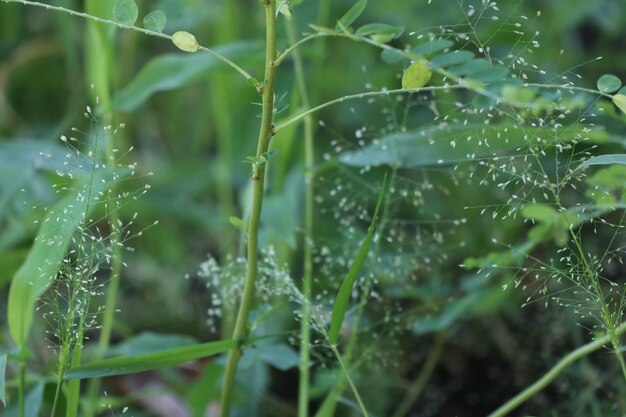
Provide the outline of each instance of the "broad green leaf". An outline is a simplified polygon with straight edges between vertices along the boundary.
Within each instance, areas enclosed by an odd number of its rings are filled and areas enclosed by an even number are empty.
[[[7,359],[7,355],[6,354],[2,354],[1,356],[0,354],[0,402],[4,405],[2,406],[6,406],[5,393],[5,375]]]
[[[401,36],[404,31],[404,27],[387,25],[388,24],[376,23],[371,23],[365,25],[361,27],[356,31],[356,35],[363,36],[368,36],[377,42],[382,43],[386,43]]]
[[[66,380],[107,377],[108,376],[129,374],[146,371],[168,366],[171,366],[206,357],[222,353],[237,347],[238,343],[236,340],[223,340],[214,342],[158,351],[144,354],[124,356],[101,360],[68,370],[65,375]]]
[[[603,74],[597,81],[597,87],[600,92],[605,93],[612,93],[620,89],[622,83],[620,79],[616,76],[611,74]]]
[[[172,36],[172,41],[177,47],[183,51],[192,53],[198,51],[199,45],[194,35],[188,32],[184,31],[177,31]]]
[[[589,166],[598,165],[608,165],[615,164],[626,165],[626,154],[606,154],[608,155],[603,155],[592,157],[588,159],[576,167],[575,170],[579,170],[585,168]]]
[[[437,39],[432,41],[426,42],[415,47],[411,52],[415,54],[424,56],[432,54],[439,51],[444,50],[454,45],[452,41],[445,39]]]
[[[136,22],[138,15],[138,8],[134,0],[117,0],[113,7],[113,16],[116,21],[125,25],[132,26]]]
[[[93,209],[94,204],[76,203],[81,200],[80,195],[86,195],[87,179],[82,179],[82,185],[71,191],[52,208],[42,222],[36,238],[26,259],[13,278],[9,292],[8,307],[8,323],[11,336],[18,346],[23,346],[26,342],[32,324],[35,306],[38,299],[52,282],[60,267],[62,259],[65,255],[77,225],[77,219],[81,219],[86,207]],[[100,191],[105,188],[107,182],[104,176],[95,179],[91,185],[91,196],[97,196]],[[51,247],[48,241],[52,237],[57,242]]]
[[[24,412],[24,417],[39,417],[42,406],[45,383],[38,383],[26,394]],[[13,401],[11,407],[5,410],[3,417],[19,417],[17,403],[17,401]]]
[[[487,60],[480,58],[478,59],[473,59],[469,61],[459,65],[455,66],[449,68],[448,71],[456,75],[461,76],[470,76],[473,74],[478,73],[489,70],[493,66]]]
[[[471,124],[465,125],[435,126],[408,132],[395,133],[382,137],[376,142],[354,151],[344,152],[338,159],[345,165],[365,167],[369,166],[392,165],[405,168],[413,168],[446,164],[455,164],[466,161],[474,161],[506,152],[510,152],[527,145],[528,138],[544,138],[551,141],[555,132],[550,128],[517,126],[509,123],[497,125]],[[607,138],[606,132],[600,128],[595,128],[585,135],[591,139],[598,141]],[[560,140],[565,142],[577,138],[577,132],[573,129],[561,132]]]
[[[410,65],[404,72],[402,78],[402,88],[407,89],[411,89],[424,87],[430,79],[432,75],[432,73],[427,64],[422,62],[415,62]]]
[[[159,10],[155,10],[146,15],[143,20],[144,26],[146,29],[151,30],[157,32],[162,32],[166,25],[166,16],[163,12]]]
[[[403,61],[408,59],[405,55],[398,51],[393,49],[384,49],[381,53],[381,57],[382,61],[386,63],[391,64]]]
[[[474,53],[469,51],[457,50],[439,55],[431,59],[431,66],[436,67],[446,67],[460,64],[472,60],[474,57]]]
[[[222,68],[222,62],[208,54],[165,54],[151,60],[143,67],[132,81],[114,97],[114,106],[120,111],[133,111],[143,103],[151,96],[157,92],[173,90],[190,84],[197,81],[205,79],[209,71]],[[255,53],[261,51],[258,43],[241,42],[216,47],[215,51],[231,59],[246,58],[258,58],[260,54]]]
[[[328,340],[331,345],[336,344],[339,336],[354,284],[367,257],[374,234],[379,212],[383,199],[386,181],[386,175],[382,183],[373,217],[365,238],[362,243],[357,254],[350,267],[347,275],[344,279],[341,285],[334,303],[328,334]]]
[[[291,347],[284,343],[259,343],[259,344],[248,347],[245,352],[241,360],[240,365],[241,368],[251,368],[255,363],[262,362],[266,363],[282,371],[286,371],[296,367],[299,363],[300,359],[298,354]]]
[[[624,113],[626,113],[626,95],[624,94],[617,94],[613,96],[612,100],[615,105]]]
[[[549,221],[555,218],[559,213],[552,207],[547,205],[531,204],[523,207],[522,211],[522,215],[527,218],[540,221]]]
[[[147,331],[126,340],[108,349],[105,356],[121,356],[138,355],[150,353],[168,349],[178,348],[197,344],[197,341],[188,336],[173,334],[163,334]]]
[[[336,30],[344,30],[350,26],[363,12],[367,4],[367,0],[358,0],[338,21],[336,26]]]

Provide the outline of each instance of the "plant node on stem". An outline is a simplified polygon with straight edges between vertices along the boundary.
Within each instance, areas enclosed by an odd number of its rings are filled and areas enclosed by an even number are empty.
[[[258,232],[263,199],[265,172],[267,163],[258,164],[253,180],[253,190],[251,214],[248,223],[247,262],[247,269],[246,278],[232,338],[239,341],[243,340],[246,336],[248,325],[248,316],[253,300],[253,296],[257,274],[258,250]],[[257,148],[256,157],[261,158],[268,150],[273,131],[274,101],[276,68],[273,64],[276,57],[276,31],[275,0],[263,0],[262,3],[265,9],[266,31],[266,49],[265,66],[262,97],[262,116]],[[242,348],[236,348],[229,351],[225,372],[221,402],[221,417],[228,417],[230,410],[238,362],[242,352]]]

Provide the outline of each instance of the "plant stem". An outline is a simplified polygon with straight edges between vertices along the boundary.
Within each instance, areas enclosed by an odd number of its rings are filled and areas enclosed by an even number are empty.
[[[417,378],[410,387],[401,403],[398,406],[392,415],[392,417],[404,417],[409,411],[419,397],[436,366],[440,358],[445,339],[445,334],[442,332],[436,334],[434,344],[430,351],[425,363],[420,372]]]
[[[50,416],[53,417],[56,415],[56,412],[60,396],[62,386],[63,382],[64,373],[64,369],[61,369],[58,376],[57,381],[57,385],[55,391],[54,399],[51,414]]]
[[[121,29],[133,30],[147,35],[154,36],[170,40],[172,40],[172,36],[162,33],[131,25],[123,24],[112,20],[100,18],[86,13],[79,12],[69,9],[63,7],[55,6],[34,1],[24,0],[2,0],[3,2],[10,3],[19,3],[25,5],[45,8],[45,9],[57,11],[80,17],[102,23],[119,27]],[[244,77],[247,81],[254,78],[242,68],[224,56],[211,49],[203,46],[199,46],[199,50],[207,52],[213,56],[231,67]]]
[[[579,359],[586,356],[611,342],[611,338],[608,334],[600,338],[586,344],[571,352],[563,358],[537,381],[501,406],[487,417],[503,417],[507,415],[516,408],[541,391],[548,385],[565,369],[574,362]],[[626,321],[618,326],[615,330],[616,336],[626,332]]]
[[[94,85],[94,92],[100,101],[103,110],[102,115],[104,125],[111,125],[113,117],[110,111],[111,105],[111,88],[109,80],[113,78],[110,73],[114,66],[113,61],[113,46],[108,40],[109,30],[105,27],[98,25],[93,22],[88,22],[88,34],[86,46],[86,59],[89,78]],[[109,345],[114,321],[114,316],[119,289],[122,260],[122,253],[121,248],[117,243],[121,237],[118,223],[119,217],[116,206],[112,206],[107,215],[109,223],[111,227],[112,255],[110,275],[98,344],[93,360],[101,359]],[[97,404],[101,381],[98,377],[89,380],[86,391],[87,401],[83,412],[85,417],[91,417],[96,414]],[[97,0],[87,0],[86,9],[91,16],[104,15],[108,6]],[[114,165],[114,152],[113,135],[108,131],[104,131],[106,142],[106,163]],[[109,192],[114,193],[116,188],[112,185]]]
[[[251,212],[248,223],[247,262],[247,269],[246,278],[232,339],[242,342],[246,335],[248,324],[248,315],[252,304],[257,274],[258,250],[258,232],[263,200],[266,163],[260,163],[252,173],[253,189]],[[273,132],[274,98],[275,89],[276,69],[274,62],[276,55],[276,33],[275,0],[261,0],[265,11],[266,31],[266,50],[264,79],[262,92],[262,116],[256,155],[258,157],[267,152]],[[221,417],[228,417],[230,409],[238,362],[242,352],[241,345],[229,351],[225,372],[221,403]]]
[[[26,373],[25,364],[24,360],[20,357],[18,367],[19,375],[18,398],[18,417],[24,417],[25,411],[25,399],[26,377]]]
[[[446,85],[442,86],[430,86],[412,89],[398,89],[375,91],[364,92],[356,94],[344,96],[324,103],[309,109],[282,122],[275,127],[273,131],[278,132],[288,126],[302,119],[327,107],[346,101],[371,97],[412,93],[432,91],[445,91],[453,89],[465,89],[467,86],[459,85]]]
[[[331,349],[335,355],[340,365],[351,388],[359,406],[363,415],[366,417],[368,417],[368,414],[363,402],[357,389],[350,376],[346,367],[345,366],[340,354],[337,349],[335,345],[331,345]]]
[[[300,348],[298,410],[298,417],[307,417],[309,412],[310,360],[310,342],[311,338],[310,319],[310,309],[309,302],[311,298],[313,274],[313,251],[314,203],[314,173],[313,120],[310,114],[304,118],[303,134],[305,143],[304,150],[305,165],[304,169],[305,191],[303,262],[303,272],[302,293],[305,300],[302,304],[302,315],[300,325]],[[302,105],[306,109],[310,108],[310,104],[306,85],[302,59],[298,51],[294,51],[293,57],[295,77]],[[285,19],[289,43],[295,43],[295,18]]]

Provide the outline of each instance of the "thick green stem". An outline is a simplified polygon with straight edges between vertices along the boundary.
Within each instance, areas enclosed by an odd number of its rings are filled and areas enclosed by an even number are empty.
[[[611,337],[607,335],[603,337],[586,344],[571,352],[562,359],[538,380],[533,384],[508,401],[493,412],[487,417],[503,417],[507,415],[512,411],[529,399],[541,391],[547,386],[565,369],[574,362],[579,359],[586,356],[611,342]],[[619,325],[615,330],[616,335],[620,335],[626,331],[626,322]]]
[[[252,305],[257,273],[258,251],[258,232],[263,200],[266,163],[258,163],[253,165],[253,171],[251,179],[253,183],[253,191],[251,211],[247,231],[247,269],[246,278],[238,313],[232,338],[241,342],[246,336],[248,325],[248,315]],[[266,31],[266,50],[264,78],[262,92],[262,116],[256,155],[259,159],[268,149],[270,140],[273,134],[274,97],[275,91],[276,68],[274,62],[276,55],[276,33],[275,0],[262,0],[265,11]],[[238,362],[243,350],[240,346],[229,351],[225,372],[221,403],[221,417],[228,417],[230,410]]]

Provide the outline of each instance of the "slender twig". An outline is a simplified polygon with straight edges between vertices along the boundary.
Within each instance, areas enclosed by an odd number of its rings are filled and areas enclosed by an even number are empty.
[[[356,94],[344,96],[324,103],[309,109],[282,122],[275,127],[273,131],[278,132],[290,125],[301,120],[305,117],[335,104],[341,103],[346,101],[371,97],[402,94],[406,94],[420,92],[441,91],[445,91],[453,89],[463,89],[467,87],[461,85],[446,85],[442,86],[430,86],[412,89],[398,89],[374,91],[364,92]]]
[[[335,355],[337,360],[340,365],[347,380],[352,390],[356,400],[362,412],[363,416],[368,417],[368,413],[366,408],[356,387],[342,359],[340,354],[337,349],[335,345],[331,345],[331,349]]]
[[[172,36],[167,34],[150,30],[132,25],[123,24],[112,20],[100,18],[86,13],[76,11],[59,6],[55,6],[34,1],[24,0],[2,0],[3,2],[10,3],[17,3],[30,6],[41,7],[50,10],[66,13],[101,23],[116,26],[121,29],[131,30],[152,36],[163,38],[172,41]],[[205,51],[231,67],[244,77],[246,81],[255,79],[249,73],[229,59],[215,51],[209,48],[203,46],[199,46],[199,50]]]
[[[539,379],[533,384],[508,401],[493,412],[487,417],[503,417],[507,415],[512,411],[529,399],[541,391],[553,381],[554,381],[559,374],[570,365],[577,360],[590,354],[611,342],[611,338],[608,334],[604,336],[586,344],[571,352],[563,358]],[[626,322],[618,326],[615,330],[616,335],[620,335],[626,331]]]
[[[248,315],[251,308],[257,275],[258,251],[258,232],[263,199],[266,162],[254,165],[251,178],[253,183],[253,191],[250,217],[248,221],[247,264],[246,278],[232,338],[240,341],[245,338],[248,326]],[[276,68],[274,61],[276,57],[276,33],[275,0],[262,0],[265,11],[266,31],[266,50],[264,79],[262,93],[262,115],[256,156],[260,158],[268,149],[273,132],[274,100],[275,90]],[[228,417],[230,408],[238,362],[242,352],[241,346],[229,351],[225,372],[221,401],[221,417]]]

